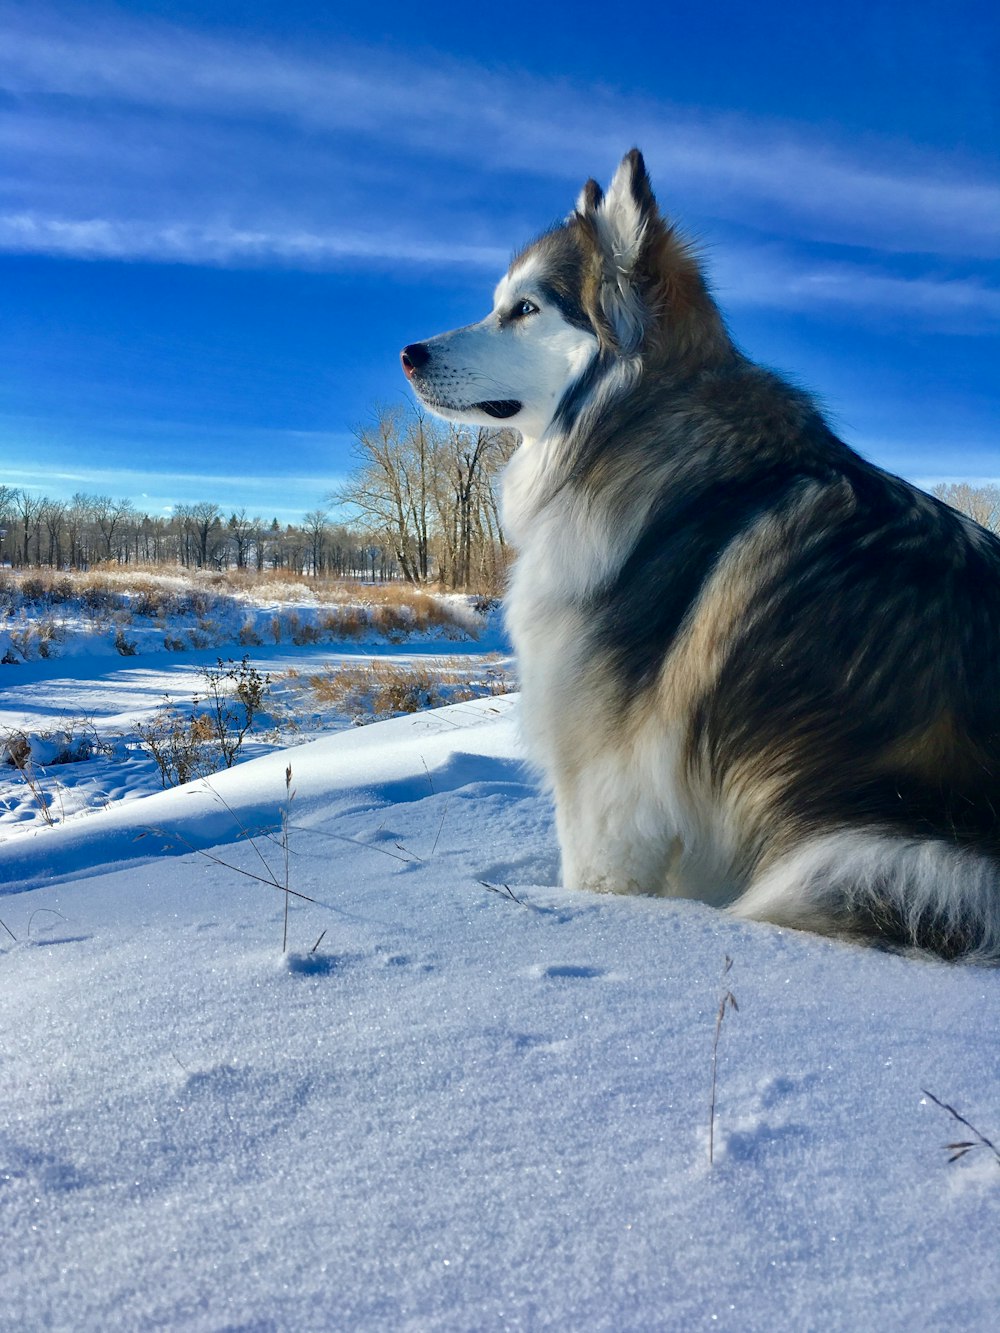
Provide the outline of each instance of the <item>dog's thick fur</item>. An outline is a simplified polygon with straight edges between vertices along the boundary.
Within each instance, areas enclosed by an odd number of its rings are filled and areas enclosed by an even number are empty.
[[[518,550],[507,615],[521,663],[524,738],[554,791],[564,882],[578,888],[697,897],[746,917],[996,964],[1000,947],[1000,541],[952,509],[865,461],[832,433],[812,398],[744,357],[733,344],[690,249],[658,212],[641,155],[633,150],[623,161],[606,196],[588,181],[570,218],[521,252],[497,288],[493,312],[481,323],[405,348],[403,367],[423,402],[446,418],[482,423],[505,419],[524,436],[504,479],[505,520]]]

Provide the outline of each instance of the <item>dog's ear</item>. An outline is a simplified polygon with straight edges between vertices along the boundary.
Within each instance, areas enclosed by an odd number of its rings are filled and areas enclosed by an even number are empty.
[[[622,159],[599,210],[599,220],[602,237],[619,272],[631,276],[637,268],[641,254],[655,232],[662,231],[663,225],[642,156],[638,149],[634,148]]]
[[[600,339],[625,354],[635,353],[643,344],[646,330],[648,274],[642,260],[654,239],[662,235],[664,229],[640,151],[633,149],[622,161],[605,196],[594,181],[587,181],[577,202],[576,219],[590,254],[590,278],[585,287],[585,303]]]
[[[601,342],[628,356],[641,351],[649,354],[707,360],[727,354],[732,349],[720,313],[709,295],[694,251],[661,216],[640,151],[634,148],[622,159],[605,197],[591,181],[585,186],[577,206],[576,222],[587,256],[583,301]]]
[[[576,204],[576,214],[583,216],[596,212],[603,199],[603,192],[597,181],[592,178],[586,182],[581,191]]]

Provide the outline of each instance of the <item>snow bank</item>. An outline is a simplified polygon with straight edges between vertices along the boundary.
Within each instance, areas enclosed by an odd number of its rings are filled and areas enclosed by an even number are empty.
[[[596,897],[557,889],[552,814],[519,763],[513,700],[506,697],[389,722],[246,763],[201,788],[177,789],[0,844],[4,938],[0,1008],[5,1095],[0,1106],[0,1254],[4,1317],[10,1328],[333,1329],[991,1328],[1000,1296],[995,1244],[1000,1168],[981,1152],[949,1167],[941,1147],[958,1128],[920,1093],[925,1086],[998,1132],[997,974],[912,961],[730,919],[697,904]],[[276,828],[289,758],[295,771],[289,882],[320,903],[292,903],[289,954],[281,955],[283,895],[200,854],[178,855],[181,838],[250,873],[261,873],[260,851],[283,877],[280,845],[243,839],[239,826]],[[727,954],[740,1011],[727,1013],[720,1038],[715,1167],[706,1158],[710,1046]]]

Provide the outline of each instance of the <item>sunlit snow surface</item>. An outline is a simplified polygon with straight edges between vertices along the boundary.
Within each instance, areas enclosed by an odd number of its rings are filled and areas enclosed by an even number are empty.
[[[981,1150],[950,1166],[942,1145],[965,1134],[920,1092],[926,1086],[1000,1139],[999,974],[885,955],[769,927],[741,924],[699,904],[601,897],[559,889],[551,808],[520,761],[515,696],[375,724],[260,757],[204,783],[150,795],[0,841],[0,969],[0,1326],[17,1330],[604,1329],[992,1329],[999,1301],[1000,1166]],[[248,876],[285,878],[280,826],[287,764],[293,765],[288,884],[317,902],[291,901],[288,953],[282,954],[284,894]],[[714,1167],[706,1162],[712,1037],[723,983],[739,999],[720,1030]]]

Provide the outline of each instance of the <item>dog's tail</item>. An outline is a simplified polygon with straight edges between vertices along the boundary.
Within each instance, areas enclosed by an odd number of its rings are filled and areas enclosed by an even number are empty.
[[[869,830],[843,830],[813,839],[766,868],[731,907],[733,914],[799,929],[872,940],[893,947],[931,950],[948,958],[992,966],[1000,966],[1000,864],[976,849],[959,847],[937,839],[922,839]]]

